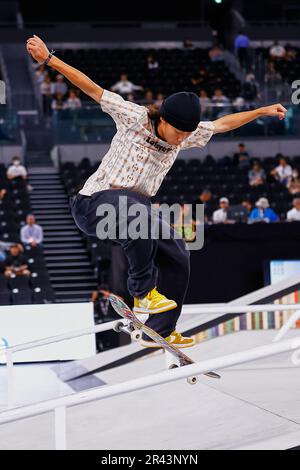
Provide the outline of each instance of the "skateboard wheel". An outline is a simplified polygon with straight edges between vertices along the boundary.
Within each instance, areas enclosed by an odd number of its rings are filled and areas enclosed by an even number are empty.
[[[132,331],[131,335],[131,339],[134,341],[140,341],[142,339],[142,335],[141,331],[137,330],[133,330],[135,331]]]
[[[191,376],[193,377],[188,377],[187,380],[188,383],[192,385],[196,384],[198,382],[198,378],[195,376]]]
[[[118,333],[120,333],[124,327],[124,323],[121,321],[116,321],[113,325],[113,330]]]
[[[167,368],[170,369],[174,369],[180,367],[176,364],[172,364]]]

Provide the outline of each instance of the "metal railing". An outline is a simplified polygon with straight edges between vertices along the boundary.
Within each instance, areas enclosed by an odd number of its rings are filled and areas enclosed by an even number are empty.
[[[0,424],[9,423],[49,412],[54,411],[55,415],[55,446],[57,450],[61,450],[66,449],[66,409],[69,407],[79,405],[136,391],[155,386],[172,382],[195,375],[204,374],[212,370],[218,370],[290,351],[297,351],[300,347],[300,337],[285,341],[279,342],[224,356],[179,368],[166,371],[117,384],[94,389],[75,394],[20,407],[6,411],[0,413]]]
[[[300,304],[256,304],[240,306],[236,305],[231,305],[211,306],[207,304],[204,306],[192,304],[190,305],[184,305],[182,313],[184,315],[194,315],[209,314],[214,315],[218,314],[222,315],[228,313],[232,314],[236,313],[239,314],[251,312],[272,312],[276,311],[280,312],[285,311],[294,311],[300,315]],[[15,353],[63,341],[101,332],[112,330],[116,321],[123,321],[119,319],[91,327],[63,334],[13,346],[4,347],[0,347],[0,353],[5,353],[8,358],[7,364],[13,365],[12,357]]]
[[[216,306],[209,306],[201,307],[201,304],[197,305],[187,305],[182,313],[191,315],[192,314],[209,314],[213,315],[218,314],[222,315],[225,314],[232,314],[236,313],[239,314],[251,312],[282,311],[291,311],[300,310],[300,304],[254,304],[241,306],[237,305],[231,306],[232,305]]]
[[[84,336],[112,330],[116,321],[126,323],[126,320],[120,319],[80,330],[34,341],[13,346],[5,347],[0,347],[0,354],[5,354],[7,373],[7,407],[11,409],[14,405],[13,396],[14,398],[14,378],[13,373],[14,363],[13,356],[15,353],[40,347]],[[271,304],[235,306],[225,305],[222,306],[208,305],[203,306],[199,305],[185,305],[182,313],[185,315],[211,315],[215,317],[217,314],[222,315],[228,313],[233,314],[252,312],[293,311],[295,312],[290,319],[287,320],[287,326],[283,328],[283,333],[279,332],[273,341],[278,341],[290,329],[300,316],[300,304],[280,305]],[[166,364],[169,365],[170,358],[166,356]]]

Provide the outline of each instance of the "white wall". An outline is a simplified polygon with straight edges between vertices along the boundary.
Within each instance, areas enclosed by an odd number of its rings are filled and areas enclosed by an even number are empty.
[[[7,165],[10,163],[13,156],[20,156],[22,160],[23,158],[23,151],[22,146],[18,145],[9,145],[11,146],[0,145],[0,163]]]
[[[0,348],[4,346],[14,346],[34,341],[80,330],[94,326],[93,309],[93,303],[73,303],[71,304],[47,304],[33,305],[1,306],[0,311]],[[82,359],[96,354],[95,335],[89,335],[32,349],[14,354],[13,358],[15,362],[24,362],[68,360]],[[0,363],[5,362],[5,356],[4,351],[0,349]]]

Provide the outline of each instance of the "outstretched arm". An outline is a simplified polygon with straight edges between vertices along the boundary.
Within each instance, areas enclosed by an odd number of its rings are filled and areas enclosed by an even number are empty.
[[[98,103],[99,103],[102,96],[104,90],[83,73],[54,56],[53,55],[48,64],[49,66],[57,71],[63,75],[72,83],[86,94],[92,98]],[[35,35],[27,40],[27,50],[32,56],[35,60],[41,63],[45,62],[49,55],[49,51],[46,45],[38,36]]]
[[[254,110],[231,114],[225,116],[218,119],[213,122],[215,128],[214,133],[222,133],[230,131],[240,127],[260,117],[266,116],[270,116],[277,117],[281,120],[284,119],[287,109],[280,104],[276,104],[268,106],[259,108]]]

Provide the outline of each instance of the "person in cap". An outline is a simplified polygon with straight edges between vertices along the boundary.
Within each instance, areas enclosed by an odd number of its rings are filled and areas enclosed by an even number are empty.
[[[230,204],[229,199],[225,197],[221,197],[219,201],[219,209],[215,211],[214,212],[212,217],[213,223],[226,223],[227,221],[227,214]]]
[[[298,197],[293,199],[293,208],[287,212],[286,218],[288,222],[295,221],[300,221],[300,198]]]
[[[267,198],[263,197],[260,197],[256,203],[256,208],[255,208],[251,211],[249,219],[249,223],[261,222],[265,222],[270,223],[277,222],[279,221],[279,217],[275,212],[274,210],[270,208],[269,202]]]
[[[184,241],[177,238],[172,230],[168,239],[149,236],[143,238],[130,236],[126,230],[131,223],[130,209],[137,204],[146,210],[147,215],[142,225],[148,223],[152,215],[151,206],[151,199],[157,192],[180,151],[192,147],[203,148],[214,134],[230,131],[250,122],[261,116],[276,116],[280,119],[284,118],[286,110],[280,103],[258,109],[225,116],[212,122],[201,122],[201,110],[199,98],[196,94],[184,91],[173,94],[165,98],[154,120],[147,108],[126,100],[114,92],[104,89],[78,70],[64,62],[50,52],[42,39],[35,35],[27,40],[27,50],[36,61],[43,63],[55,70],[99,104],[104,112],[108,113],[115,122],[117,130],[109,149],[96,172],[89,178],[72,203],[72,213],[78,227],[87,235],[104,239],[103,232],[98,230],[107,215],[100,212],[108,204],[114,208],[116,213],[116,224],[108,235],[123,248],[129,264],[128,277],[128,289],[134,300],[134,309],[136,313],[150,314],[146,324],[155,330],[171,343],[181,347],[193,346],[194,342],[192,338],[182,336],[176,329],[189,281],[190,267],[189,252]],[[125,236],[120,236],[120,230],[119,217],[125,218]],[[142,345],[147,346],[157,346],[144,335]],[[158,223],[162,229],[168,223],[159,216]],[[126,201],[126,209],[120,210],[120,201]]]

